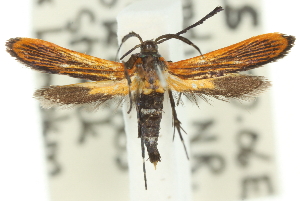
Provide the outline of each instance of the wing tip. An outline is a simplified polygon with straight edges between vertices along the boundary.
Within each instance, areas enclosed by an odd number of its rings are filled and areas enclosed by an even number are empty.
[[[40,105],[43,107],[41,108],[49,109],[56,106],[60,106],[59,102],[55,101],[47,96],[47,90],[48,92],[51,87],[45,88],[47,87],[43,88],[42,88],[35,91],[33,95],[33,98],[37,99],[40,103]]]
[[[14,47],[13,47],[15,43],[16,43],[22,39],[23,38],[17,37],[15,38],[11,38],[6,41],[6,51],[13,57],[18,58],[18,56],[16,52],[14,51]]]
[[[288,35],[280,33],[272,33],[275,34],[274,37],[277,37],[277,40],[279,43],[283,43],[280,45],[286,45],[286,47],[282,50],[275,56],[272,57],[265,61],[252,66],[249,68],[241,70],[242,71],[244,71],[256,68],[261,67],[264,65],[271,63],[276,62],[284,57],[288,55],[291,49],[294,45],[294,43],[296,39],[294,36],[290,35]],[[265,34],[263,35],[267,35],[269,34]],[[278,41],[283,41],[281,42]],[[276,53],[276,50],[275,51]]]
[[[294,46],[294,43],[296,39],[295,37],[291,35],[281,34],[281,35],[285,40],[286,38],[287,44],[287,45],[285,49],[281,52],[277,58],[279,59],[287,55],[292,47]]]
[[[17,37],[15,38],[11,38],[7,40],[6,45],[6,51],[19,62],[27,67],[32,68],[30,69],[35,69],[33,64],[27,61],[23,58],[21,56],[23,53],[22,47],[24,46],[24,42],[20,42],[21,40],[26,39],[21,37]],[[16,47],[15,44],[19,42]]]
[[[27,38],[18,37],[14,38],[11,38],[7,40],[6,45],[6,51],[19,62],[29,68],[35,70],[39,71],[43,73],[56,74],[58,73],[58,70],[52,69],[39,65],[38,66],[38,62],[30,61],[30,59],[28,59],[28,56],[30,56],[30,51],[26,49],[27,46],[40,39],[35,39]]]
[[[273,51],[276,53],[277,52],[278,54],[273,56],[266,61],[259,63],[258,63],[250,68],[251,69],[246,69],[249,70],[255,68],[260,67],[269,63],[275,62],[284,57],[288,54],[293,46],[296,39],[295,37],[291,35],[287,35],[282,33],[274,32],[276,33],[271,33],[260,35],[257,37],[264,36],[265,36],[281,46],[286,46],[282,49],[277,49],[279,50],[274,49]]]

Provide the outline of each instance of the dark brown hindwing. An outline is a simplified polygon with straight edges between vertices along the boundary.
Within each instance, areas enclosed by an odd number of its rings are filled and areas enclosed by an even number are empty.
[[[262,76],[256,76],[237,74],[232,74],[230,75],[224,76],[213,79],[212,82],[214,84],[214,88],[212,89],[203,89],[198,91],[194,91],[194,94],[203,94],[214,97],[215,98],[223,100],[225,98],[234,98],[244,100],[248,100],[256,96],[267,89],[272,84]]]
[[[98,93],[94,94],[90,94],[91,89],[84,87],[77,86],[71,87],[69,85],[65,86],[51,86],[46,88],[42,88],[38,90],[34,93],[34,97],[40,100],[42,106],[46,108],[49,108],[53,106],[65,106],[65,107],[78,105],[85,104],[97,103],[100,104],[112,98],[112,95],[108,94]]]
[[[159,152],[157,148],[160,126],[160,123],[162,118],[162,114],[164,95],[163,93],[151,92],[153,93],[147,94],[149,95],[142,94],[140,95],[138,111],[139,115],[139,121],[138,125],[139,129],[139,137],[143,138],[146,146],[150,161],[152,163],[156,164],[160,159],[161,158]]]

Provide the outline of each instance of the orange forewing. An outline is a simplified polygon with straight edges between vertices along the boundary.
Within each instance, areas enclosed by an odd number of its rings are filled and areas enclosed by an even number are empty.
[[[233,45],[196,57],[176,62],[168,62],[168,67],[169,73],[185,79],[200,79],[207,78],[211,75],[219,72],[226,73],[231,73],[253,69],[262,65],[276,60],[284,56],[291,47],[294,41],[294,37],[278,33],[270,33],[253,37]]]
[[[7,43],[7,50],[12,56],[18,58],[16,59],[33,69],[44,72],[54,74],[59,74],[68,75],[72,77],[86,79],[95,81],[106,80],[119,80],[124,78],[124,67],[122,63],[102,59],[77,52],[67,49],[46,41],[38,39],[24,38],[11,38]]]

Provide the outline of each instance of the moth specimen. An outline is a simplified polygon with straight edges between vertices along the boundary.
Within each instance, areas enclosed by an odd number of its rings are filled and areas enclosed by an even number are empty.
[[[202,19],[190,26],[175,34],[167,34],[160,36],[154,40],[143,40],[137,33],[132,32],[123,37],[121,45],[130,37],[137,37],[141,42],[120,58],[120,61],[138,47],[141,53],[132,54],[128,60],[122,63],[98,58],[63,48],[52,43],[38,39],[24,38],[11,38],[6,44],[8,53],[19,61],[32,69],[45,73],[66,75],[77,78],[95,81],[61,86],[52,86],[40,89],[34,93],[34,97],[38,99],[43,107],[48,108],[55,106],[61,106],[70,107],[76,105],[92,105],[96,107],[111,99],[120,98],[124,101],[126,98],[130,103],[129,113],[134,107],[137,111],[138,125],[138,136],[141,140],[142,146],[142,156],[145,161],[145,146],[147,150],[150,162],[156,165],[161,159],[157,146],[163,107],[164,94],[167,93],[171,104],[174,128],[176,128],[186,150],[182,137],[182,128],[175,109],[174,93],[183,94],[194,100],[199,97],[205,100],[207,96],[223,100],[228,98],[245,99],[256,96],[270,86],[270,82],[261,76],[256,76],[241,74],[237,72],[253,69],[277,60],[285,56],[294,44],[295,37],[277,33],[270,33],[256,36],[233,45],[202,55],[198,47],[189,40],[181,35],[190,29],[199,25],[223,9],[221,7],[217,7]],[[158,52],[158,44],[170,39],[178,39],[192,46],[200,52],[200,56],[176,62],[166,61]],[[145,164],[143,161],[145,188],[147,188]]]

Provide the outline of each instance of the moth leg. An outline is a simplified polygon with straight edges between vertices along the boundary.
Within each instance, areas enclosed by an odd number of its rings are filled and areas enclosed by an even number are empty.
[[[144,176],[145,190],[147,190],[147,178],[146,174],[145,159],[145,140],[143,135],[142,137],[142,134],[140,124],[140,120],[141,116],[140,111],[140,106],[139,101],[140,95],[138,91],[137,92],[137,97],[136,102],[137,112],[138,128],[138,137],[141,138],[141,146],[143,162],[143,172]]]
[[[170,100],[172,110],[173,124],[174,128],[173,139],[174,141],[175,133],[175,127],[180,137],[182,143],[184,147],[185,152],[187,157],[188,160],[189,158],[186,147],[184,141],[183,136],[182,138],[181,130],[185,133],[186,133],[184,129],[181,127],[181,123],[178,118],[177,115],[175,108],[175,103],[172,93],[172,92],[169,88],[168,92]]]
[[[124,71],[125,77],[127,80],[129,91],[128,90],[130,102],[130,106],[127,112],[129,114],[132,108],[132,99],[131,86],[130,88],[131,84],[131,80],[130,77],[128,73],[128,69],[126,68],[124,68]]]
[[[181,99],[182,93],[183,92],[180,92],[178,98],[176,105],[177,107],[179,104]]]
[[[143,165],[144,180],[145,186],[145,190],[147,190],[147,179],[146,174],[145,159],[145,150],[144,143],[145,145],[144,139],[145,138],[141,137],[141,147],[142,151]]]
[[[128,71],[128,69],[132,69],[135,63],[138,58],[138,55],[134,54],[132,55],[131,56],[127,62],[123,62],[125,67],[124,70],[125,78],[126,78],[128,83],[129,91],[130,106],[128,111],[126,112],[129,114],[132,108],[132,96],[130,87],[131,85],[131,81]]]

